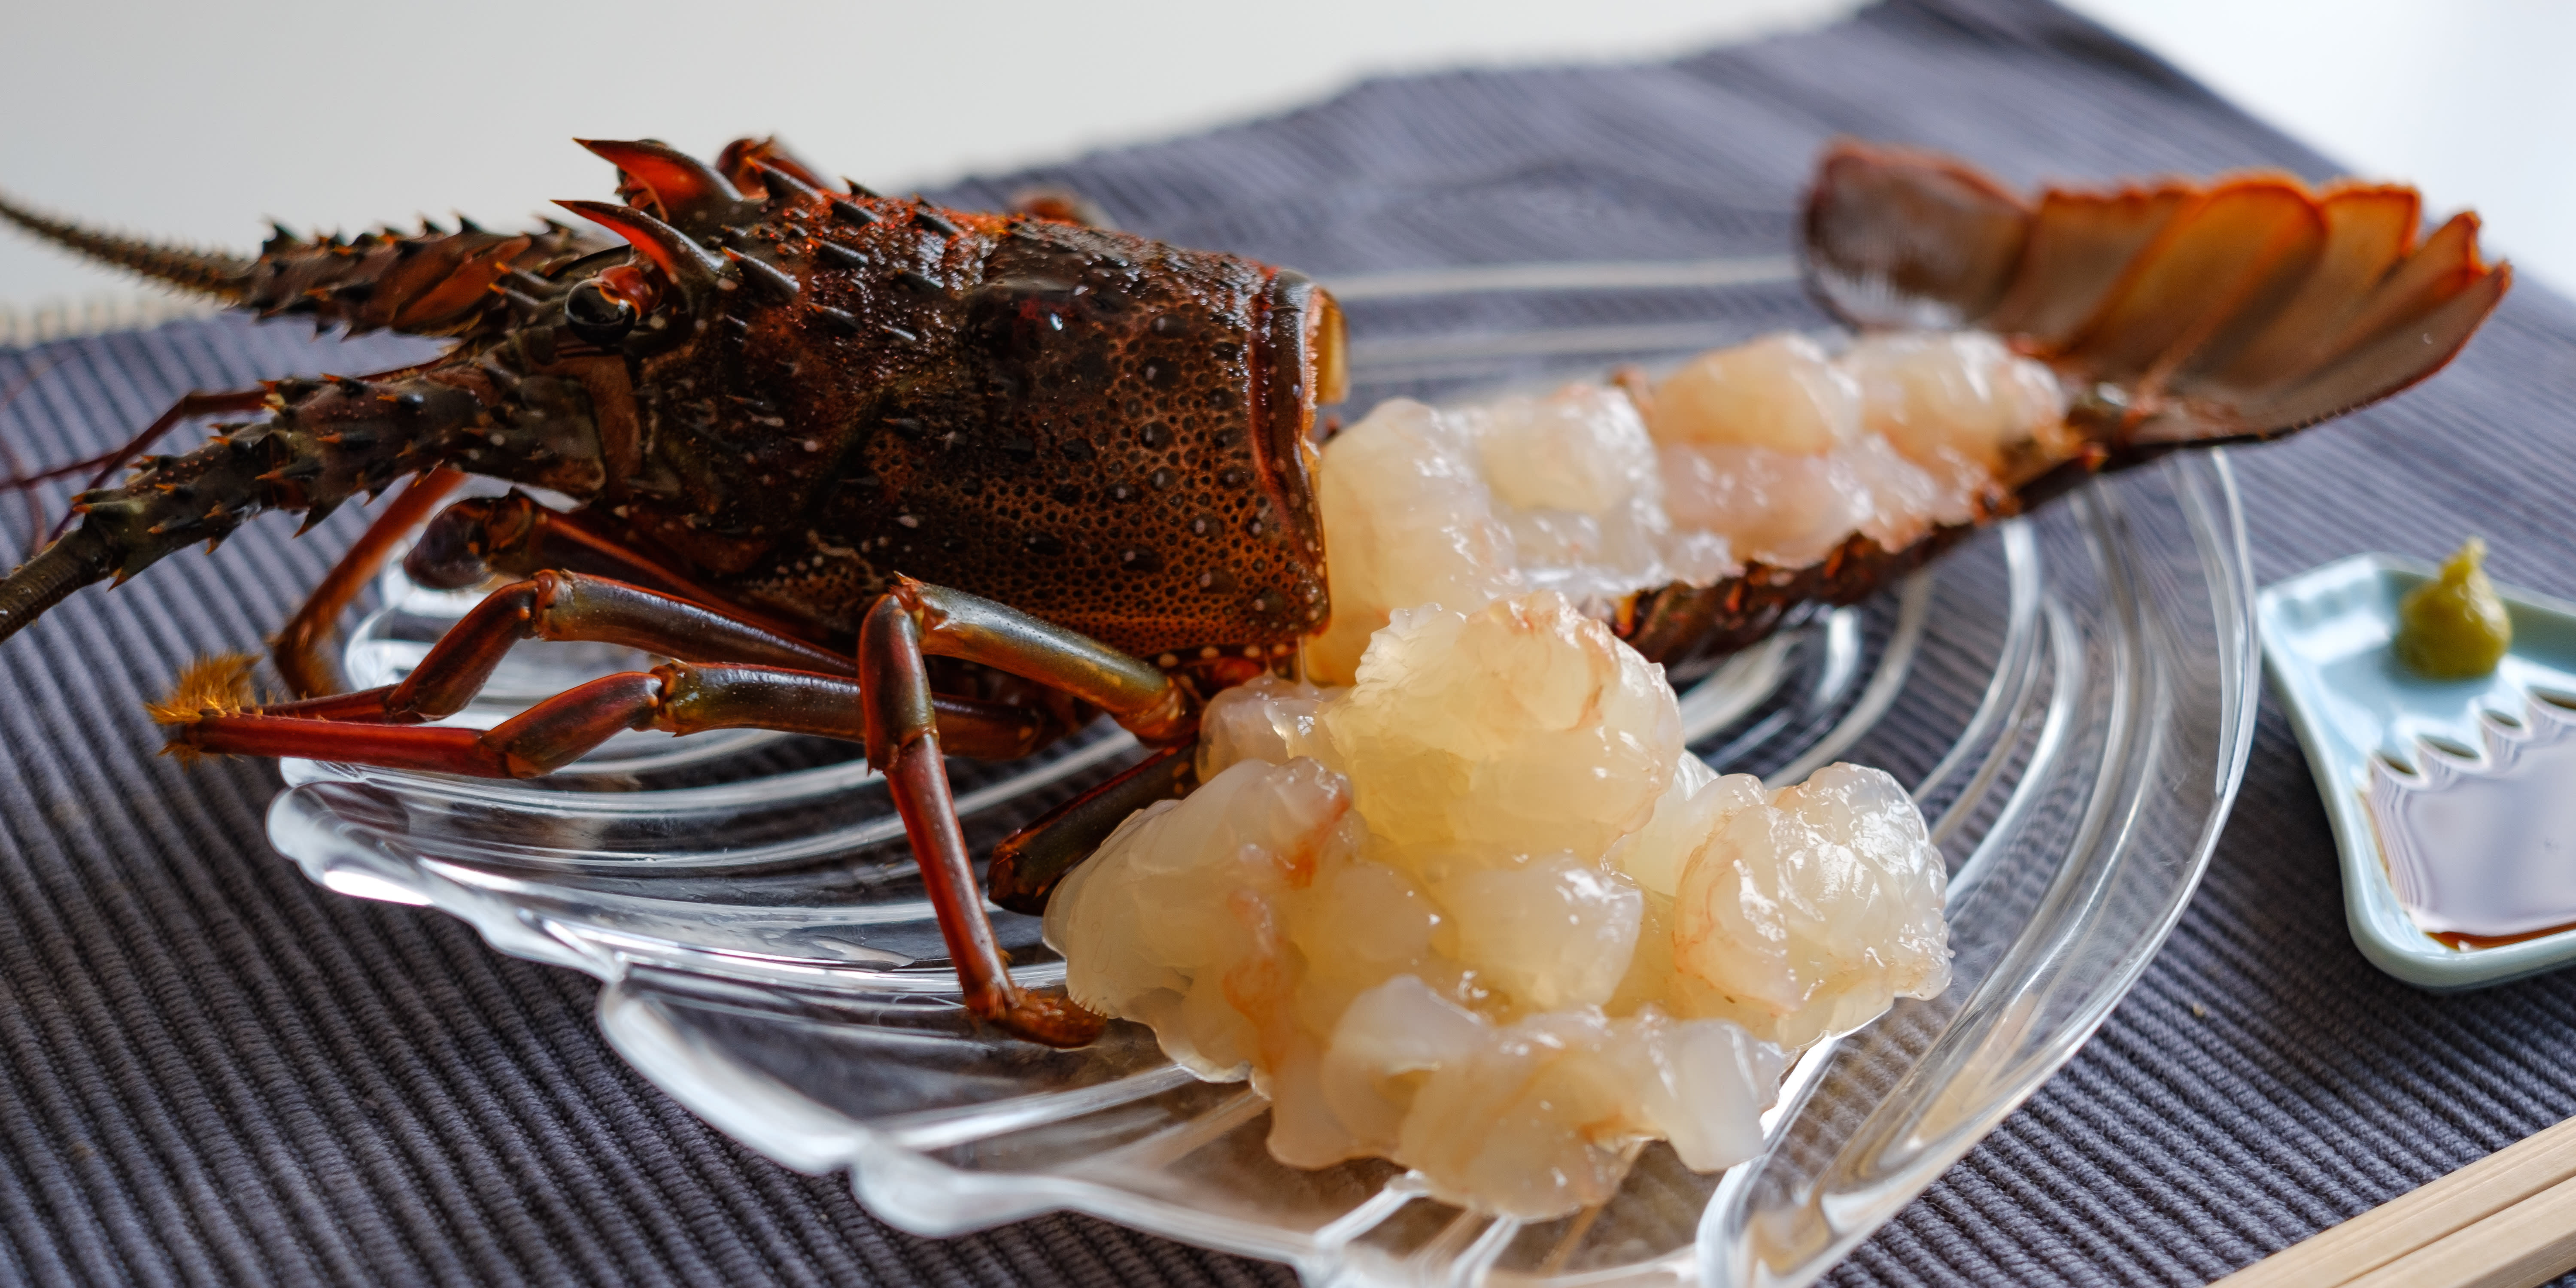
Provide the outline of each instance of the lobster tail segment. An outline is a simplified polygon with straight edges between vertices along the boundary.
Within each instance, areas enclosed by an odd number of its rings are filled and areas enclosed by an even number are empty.
[[[2511,267],[2479,258],[2476,216],[2462,213],[2419,242],[2421,201],[2412,188],[2344,183],[2316,191],[2289,175],[2245,174],[2202,185],[2173,182],[2101,192],[2050,189],[2028,202],[1960,161],[1924,153],[1841,142],[1823,160],[1804,215],[1811,286],[1827,306],[1858,327],[1971,327],[1994,332],[2054,368],[2073,398],[2072,424],[2100,442],[2112,467],[2185,444],[2273,437],[2380,400],[2436,372],[2460,350],[2510,286]]]
[[[57,245],[180,289],[216,296],[230,302],[240,302],[257,261],[240,256],[171,246],[104,233],[42,214],[0,195],[0,218]]]

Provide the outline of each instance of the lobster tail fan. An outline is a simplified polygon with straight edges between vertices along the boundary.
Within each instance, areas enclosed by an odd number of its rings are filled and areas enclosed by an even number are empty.
[[[2290,175],[2247,173],[2202,186],[2173,183],[2103,192],[2049,190],[2027,205],[1966,165],[1934,155],[1846,143],[1829,149],[1809,198],[1806,220],[1811,282],[1826,305],[1858,327],[1967,326],[1995,332],[2053,367],[2075,397],[2074,423],[2103,441],[2114,464],[2183,444],[2272,437],[2377,401],[2434,373],[2457,353],[2510,286],[2510,267],[2479,259],[2475,216],[2462,214],[2417,246],[2420,200],[2409,187],[2341,184],[2318,192]]]
[[[0,196],[0,217],[38,236],[72,250],[172,286],[235,301],[241,297],[255,261],[244,257],[179,248],[105,234],[38,213]]]
[[[2210,425],[2233,423],[2238,433],[2265,437],[2306,426],[2389,396],[2446,366],[2511,288],[2511,265],[2484,263],[2477,250],[2478,218],[2462,212],[2414,249],[2411,219],[2395,253],[2378,260],[2378,273],[2371,273],[2372,255],[2392,242],[2370,223],[2388,224],[2400,202],[2370,201],[2363,217],[2344,221],[2352,230],[2331,241],[2306,291],[2265,320],[2239,347],[2213,353],[2206,374],[2189,373],[2175,384],[2182,416],[2167,416],[2139,426],[2140,441],[2190,442],[2195,421]],[[2332,241],[2363,242],[2362,252],[2349,252]]]
[[[1966,326],[1993,310],[2023,253],[2032,214],[2020,199],[1971,167],[1935,154],[1844,142],[1831,146],[1819,167],[1804,215],[1805,263],[1811,289],[1836,313],[1860,328],[1939,328]]]

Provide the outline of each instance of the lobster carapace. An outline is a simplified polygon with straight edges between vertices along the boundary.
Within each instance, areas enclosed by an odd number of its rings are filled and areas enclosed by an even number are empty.
[[[1028,910],[1129,811],[1191,785],[1189,742],[1208,693],[1270,670],[1329,621],[1325,543],[1313,476],[1315,406],[1342,396],[1341,320],[1328,294],[1296,273],[1071,222],[1060,197],[1036,213],[976,214],[834,188],[771,144],[737,143],[712,168],[658,143],[588,143],[620,169],[623,203],[563,202],[616,240],[565,228],[272,239],[254,259],[184,252],[101,236],[0,203],[0,215],[78,250],[260,312],[453,338],[448,354],[408,370],[190,396],[118,454],[45,473],[137,466],[128,481],[80,494],[77,524],[0,583],[0,640],[83,584],[128,577],[185,543],[220,538],[264,509],[323,515],[352,495],[413,479],[277,638],[274,658],[297,701],[249,705],[244,658],[204,664],[154,709],[184,751],[317,757],[497,777],[549,773],[620,730],[758,726],[862,740],[892,786],[972,1011],[1041,1042],[1087,1041],[1097,1017],[1013,985],[992,937],[940,757],[1022,755],[1102,712],[1165,752],[1039,821],[995,853],[991,897]],[[1970,515],[1889,548],[1858,532],[1822,560],[1634,591],[1608,608],[1620,633],[1649,657],[1758,637],[1797,601],[1856,599],[1988,518],[2183,443],[2267,437],[2377,399],[2439,369],[2495,304],[2510,273],[2480,263],[2468,215],[2419,244],[2413,192],[2256,178],[2022,200],[1960,164],[1921,155],[1844,144],[1828,153],[1807,209],[1810,277],[1821,299],[1858,327],[1982,326],[2048,367],[2073,395],[2063,431],[1997,462]],[[398,686],[345,694],[323,649],[334,621],[395,545],[418,531],[405,567],[421,582],[459,588],[510,575]],[[487,732],[424,723],[460,709],[518,639],[620,642],[676,660],[566,692]],[[181,419],[264,412],[182,455],[136,456]],[[437,504],[466,473],[551,489],[576,503],[558,511],[520,495]],[[939,692],[927,655],[980,664],[951,673]]]

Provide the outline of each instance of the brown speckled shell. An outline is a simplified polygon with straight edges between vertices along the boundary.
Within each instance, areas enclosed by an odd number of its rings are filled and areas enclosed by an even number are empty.
[[[1979,523],[1937,526],[1904,548],[1891,552],[1869,537],[1855,533],[1825,559],[1801,568],[1781,568],[1754,562],[1741,574],[1706,587],[1677,584],[1637,594],[1613,629],[1650,661],[1671,661],[1693,652],[1721,654],[1744,648],[1770,635],[1790,609],[1811,601],[1839,605],[1859,602],[1932,560],[1978,529]]]
[[[909,201],[810,198],[723,238],[799,281],[795,300],[732,290],[697,341],[640,362],[638,465],[620,503],[631,529],[705,569],[744,600],[845,632],[897,573],[991,597],[1141,656],[1289,643],[1328,612],[1302,441],[1312,399],[1301,389],[1303,280],[1232,256],[1179,250],[1129,235],[1043,220],[924,209]]]

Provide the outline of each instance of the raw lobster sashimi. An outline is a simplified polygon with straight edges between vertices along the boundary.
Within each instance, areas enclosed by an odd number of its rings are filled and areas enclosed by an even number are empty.
[[[1558,593],[1542,589],[1462,613],[1435,608],[1402,613],[1370,642],[1354,687],[1320,690],[1265,677],[1216,697],[1203,724],[1197,793],[1137,812],[1065,883],[1047,909],[1047,940],[1065,953],[1075,1001],[1153,1026],[1166,1051],[1206,1078],[1249,1078],[1272,1100],[1271,1152],[1301,1167],[1381,1154],[1415,1169],[1446,1199],[1524,1219],[1554,1218],[1611,1197],[1641,1142],[1669,1139],[1689,1167],[1716,1171],[1751,1156],[1789,1051],[1876,1018],[1896,997],[1937,995],[1949,979],[1943,864],[1911,799],[1884,771],[1837,764],[1776,792],[1746,774],[1718,776],[1683,746],[1678,703],[1658,670]]]
[[[2317,189],[2278,173],[2094,190],[2051,188],[2028,200],[1950,157],[1845,141],[1827,150],[1805,204],[1805,272],[1815,296],[1857,332],[1837,353],[1793,334],[1698,356],[1656,382],[1628,372],[1625,400],[1600,385],[1440,412],[1409,402],[1382,407],[1327,446],[1320,496],[1334,540],[1332,622],[1315,653],[1319,677],[1346,682],[1369,635],[1395,610],[1429,600],[1464,609],[1517,589],[1547,587],[1588,596],[1648,658],[1743,647],[1802,602],[1856,602],[1991,519],[2027,508],[2099,471],[2132,466],[2179,447],[2270,438],[2366,405],[2430,376],[2458,352],[2511,285],[2510,266],[2481,262],[2475,214],[2459,213],[2425,238],[2413,188],[2345,182]]]
[[[1135,813],[1055,893],[1046,920],[1079,1003],[1153,1026],[1167,1052],[1207,1078],[1248,1078],[1271,1099],[1270,1151],[1293,1165],[1384,1155],[1452,1202],[1525,1220],[1559,1217],[1612,1196],[1641,1142],[1666,1139],[1686,1166],[1714,1171],[1752,1155],[1781,1071],[1796,1050],[1947,985],[1944,866],[1911,799],[1884,772],[1835,764],[1788,788],[1713,774],[1682,747],[1670,690],[1606,618],[1655,653],[1754,639],[1800,598],[1853,598],[1984,522],[2086,477],[2188,443],[2264,437],[2404,386],[2448,359],[2509,280],[2476,262],[2464,221],[2415,250],[2411,196],[2259,178],[2098,198],[2049,193],[2033,212],[1954,163],[1852,147],[1830,154],[1810,206],[1817,287],[1859,334],[1771,337],[1694,357],[1670,371],[1455,407],[1391,401],[1327,443],[1317,477],[1335,617],[1304,654],[1323,690],[1262,678],[1214,698],[1201,726],[1197,794]],[[2105,237],[2100,212],[2133,206],[2152,216]]]
[[[564,203],[600,229],[276,237],[255,257],[178,250],[97,234],[0,201],[0,218],[151,277],[261,311],[451,338],[447,354],[404,370],[190,396],[117,452],[5,482],[136,469],[76,498],[77,523],[0,582],[0,641],[85,584],[124,579],[272,509],[318,518],[352,497],[415,479],[277,637],[277,668],[299,700],[256,706],[239,659],[194,668],[154,711],[187,752],[306,756],[492,777],[547,774],[622,730],[759,726],[862,741],[894,791],[971,1012],[1038,1041],[1079,1044],[1099,1031],[1096,1014],[1013,983],[981,904],[1032,909],[1126,817],[1197,783],[1190,747],[1209,699],[1307,654],[1333,679],[1401,609],[1470,614],[1499,599],[1553,591],[1640,663],[1756,639],[1799,602],[1858,599],[1989,519],[2176,446],[2274,435],[2403,389],[2456,353],[2510,282],[2479,260],[2469,215],[2418,243],[2413,192],[2257,177],[2020,199],[1954,160],[1848,144],[1828,151],[1807,205],[1808,270],[1819,296],[1862,332],[1846,346],[1784,338],[1697,359],[1667,377],[1458,412],[1390,405],[1326,447],[1319,497],[1313,415],[1344,387],[1340,316],[1328,293],[1292,271],[1064,221],[1070,203],[988,215],[835,187],[772,144],[737,143],[712,167],[657,143],[589,143],[618,169],[620,202]],[[1020,756],[1104,713],[1164,752],[1037,822],[998,849],[981,888],[949,795],[942,755]],[[400,686],[340,694],[326,648],[333,621],[415,528],[407,571],[434,586],[497,585]],[[520,639],[625,643],[673,660],[555,695],[493,730],[444,727]],[[438,502],[468,472],[551,489],[570,509],[519,496]],[[249,416],[185,453],[143,455],[182,420],[211,413]]]

